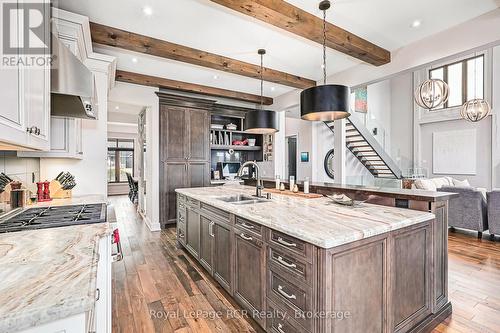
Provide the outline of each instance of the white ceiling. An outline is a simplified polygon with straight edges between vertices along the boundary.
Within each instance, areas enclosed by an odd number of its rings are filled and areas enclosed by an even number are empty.
[[[59,3],[61,8],[87,16],[92,21],[237,59],[256,64],[260,63],[256,50],[264,47],[268,52],[264,59],[264,66],[316,80],[321,79],[321,45],[315,43],[213,3],[208,0],[135,0],[125,2],[121,0],[64,0]],[[410,43],[464,22],[499,7],[497,0],[336,0],[327,15],[328,21],[354,33],[392,51]],[[106,47],[97,47],[96,51],[118,57],[118,69],[131,71],[194,83],[258,94],[260,87],[258,80],[212,70],[201,67]],[[357,59],[351,58],[330,49],[327,54],[327,67],[329,75],[346,69],[360,63]],[[322,15],[317,6],[319,1],[309,0],[286,0],[291,3],[318,16]],[[270,83],[265,83],[265,95],[275,97],[294,89]],[[146,17],[141,10],[146,5],[153,9],[152,17]],[[422,20],[420,28],[411,28],[413,20]],[[137,58],[137,63],[132,62],[132,58]]]
[[[137,105],[112,101],[108,101],[108,122],[121,123],[137,124],[138,118],[139,113],[144,109],[144,106]]]

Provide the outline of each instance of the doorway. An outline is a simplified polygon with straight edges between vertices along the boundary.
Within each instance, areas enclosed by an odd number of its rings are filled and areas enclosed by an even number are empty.
[[[290,177],[290,176],[294,176],[297,181],[297,135],[292,135],[294,136],[290,136],[286,137],[286,150],[285,154],[286,158],[286,173],[287,171],[286,177],[287,181]]]

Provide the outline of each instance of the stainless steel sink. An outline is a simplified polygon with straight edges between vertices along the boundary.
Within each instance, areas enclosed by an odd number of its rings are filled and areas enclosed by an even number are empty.
[[[242,194],[237,194],[239,195],[234,195],[223,197],[216,198],[219,200],[233,204],[237,205],[250,204],[261,203],[266,202],[269,200],[262,198],[256,198],[258,197]]]

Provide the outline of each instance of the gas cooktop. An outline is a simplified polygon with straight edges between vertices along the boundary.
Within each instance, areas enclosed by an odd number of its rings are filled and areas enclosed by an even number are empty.
[[[106,204],[101,204],[76,205],[66,206],[40,207],[27,209],[11,217],[0,223],[0,233],[12,232],[39,229],[51,228],[85,224],[101,223],[106,221]]]

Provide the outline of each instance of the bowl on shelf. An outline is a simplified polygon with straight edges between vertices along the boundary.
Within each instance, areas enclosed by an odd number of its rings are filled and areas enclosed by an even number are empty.
[[[219,124],[211,124],[211,129],[219,130],[223,130],[224,126],[225,125]]]
[[[226,126],[227,131],[228,130],[235,130],[237,129],[237,125],[236,125],[232,123],[228,124]]]
[[[248,141],[248,146],[255,146],[256,142],[256,139],[249,138]]]

